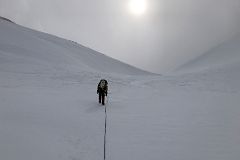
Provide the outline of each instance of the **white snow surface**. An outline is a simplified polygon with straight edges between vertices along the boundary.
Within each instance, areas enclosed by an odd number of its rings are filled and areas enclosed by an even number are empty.
[[[234,64],[239,66],[240,62],[240,34],[238,35],[236,35],[231,39],[227,41],[226,41],[219,45],[211,49],[207,52],[196,58],[190,61],[177,69],[177,71],[182,72],[194,72],[204,70],[214,69],[221,68],[232,67]]]
[[[206,53],[204,57],[213,57],[211,58],[200,58],[188,63],[183,69],[191,69],[191,72],[174,74],[166,76],[155,75],[136,69],[76,43],[53,36],[28,29],[0,18],[0,150],[0,159],[7,160],[94,160],[103,159],[104,153],[105,108],[97,102],[96,86],[99,80],[103,77],[109,81],[109,91],[107,106],[106,160],[225,160],[238,160],[240,156],[240,84],[239,41],[235,39],[226,43],[235,46],[224,49],[225,43],[212,52]],[[233,60],[226,62],[223,56]],[[212,62],[217,60],[216,65],[212,67]],[[235,55],[226,54],[237,51]],[[198,69],[207,66],[207,68],[200,70]],[[193,66],[197,66],[195,70]]]

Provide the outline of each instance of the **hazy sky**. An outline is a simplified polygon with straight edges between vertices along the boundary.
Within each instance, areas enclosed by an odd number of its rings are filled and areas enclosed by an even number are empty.
[[[211,48],[237,34],[240,30],[240,0],[146,0],[145,12],[140,15],[134,14],[129,9],[129,0],[0,0],[0,15],[10,19],[19,24],[75,41],[112,57],[149,71],[161,73],[170,70],[199,55]]]

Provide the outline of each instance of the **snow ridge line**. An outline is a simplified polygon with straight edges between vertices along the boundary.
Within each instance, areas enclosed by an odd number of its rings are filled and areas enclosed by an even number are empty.
[[[106,141],[107,127],[107,113],[106,104],[105,107],[105,126],[104,139],[104,160],[106,160]]]

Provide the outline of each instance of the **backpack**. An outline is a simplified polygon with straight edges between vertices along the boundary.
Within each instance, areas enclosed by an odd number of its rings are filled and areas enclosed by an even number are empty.
[[[107,80],[103,79],[101,80],[100,80],[99,84],[99,88],[100,88],[104,90],[106,89],[108,84]]]

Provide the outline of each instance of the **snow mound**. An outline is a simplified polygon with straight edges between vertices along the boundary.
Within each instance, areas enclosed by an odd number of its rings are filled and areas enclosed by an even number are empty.
[[[233,38],[232,39],[225,42],[210,50],[204,54],[190,61],[179,68],[178,71],[183,72],[192,72],[204,70],[211,70],[219,68],[237,68],[235,67],[240,68],[240,35],[238,35]]]
[[[32,30],[13,23],[8,23],[12,21],[2,17],[0,19],[0,71],[9,72],[40,73],[47,73],[67,71],[72,72],[90,71],[94,72],[113,73],[133,75],[140,74],[149,74],[146,72],[116,60],[106,56],[89,48],[83,46],[72,41],[67,40],[54,36],[44,33]]]

